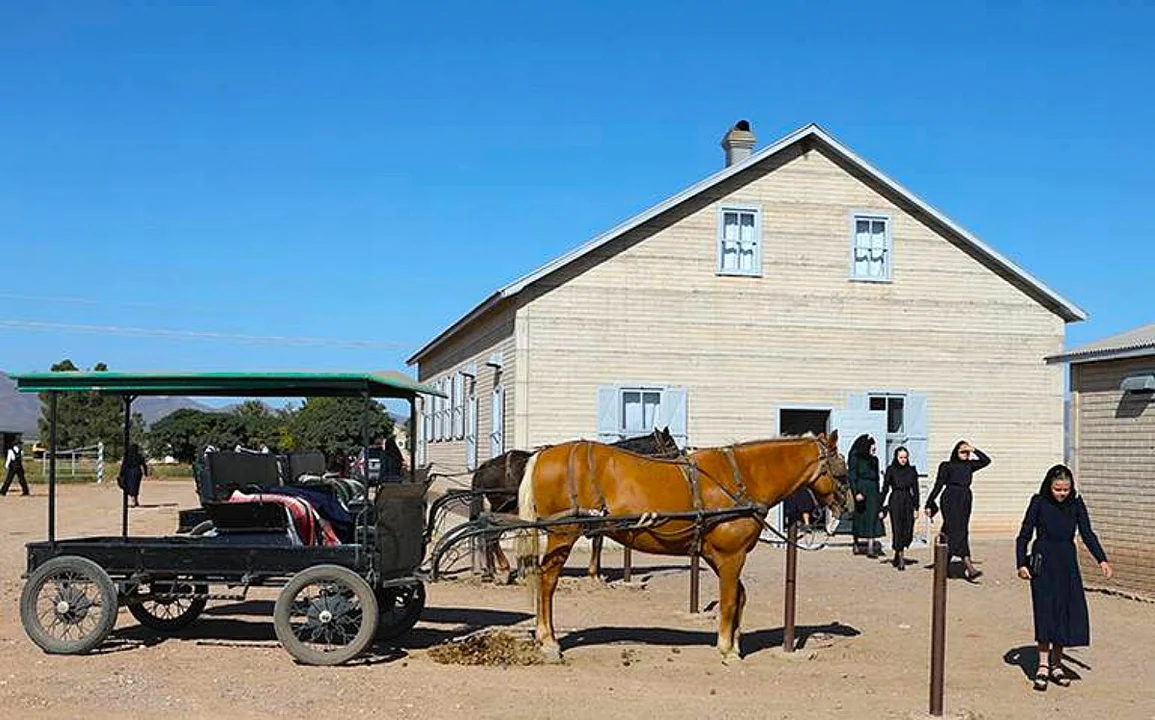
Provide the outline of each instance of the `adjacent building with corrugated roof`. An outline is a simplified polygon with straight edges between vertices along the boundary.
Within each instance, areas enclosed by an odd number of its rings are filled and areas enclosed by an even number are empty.
[[[1155,598],[1155,406],[1155,322],[1048,358],[1050,364],[1070,364],[1071,414],[1071,460],[1079,491],[1085,495],[1094,527],[1110,557],[1116,573],[1114,585],[1143,596]],[[1087,583],[1094,584],[1099,577],[1088,556],[1082,556]]]

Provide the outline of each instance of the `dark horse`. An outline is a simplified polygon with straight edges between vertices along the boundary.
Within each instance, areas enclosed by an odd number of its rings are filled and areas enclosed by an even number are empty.
[[[522,479],[528,461],[533,453],[520,450],[512,450],[482,463],[473,473],[471,487],[475,491],[493,491],[474,498],[470,508],[470,520],[476,520],[482,512],[482,497],[488,502],[491,512],[501,514],[518,514],[517,491]],[[666,426],[645,435],[622,439],[611,446],[649,457],[673,459],[682,454]],[[493,578],[495,560],[505,578],[509,578],[510,568],[508,560],[500,546],[498,535],[485,540],[485,577]],[[593,536],[591,556],[588,572],[589,576],[595,578],[600,575],[600,562],[603,537],[599,534]]]

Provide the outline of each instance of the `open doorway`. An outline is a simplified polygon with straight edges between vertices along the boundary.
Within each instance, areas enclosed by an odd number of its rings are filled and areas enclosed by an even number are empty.
[[[778,436],[801,435],[808,432],[817,435],[828,431],[831,413],[831,409],[808,407],[790,407],[778,409]],[[784,532],[783,503],[779,503],[771,509],[766,521],[779,532]],[[780,538],[768,530],[763,530],[763,539],[775,543],[780,542]]]
[[[816,435],[827,432],[831,411],[827,409],[780,409],[779,414],[779,435],[801,435],[808,432]]]

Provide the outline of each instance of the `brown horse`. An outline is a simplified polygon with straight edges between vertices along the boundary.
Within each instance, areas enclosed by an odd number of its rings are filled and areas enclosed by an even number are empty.
[[[483,510],[482,498],[488,502],[491,512],[501,514],[514,514],[518,512],[517,493],[528,461],[533,453],[521,450],[511,450],[481,464],[472,474],[471,489],[480,494],[472,500],[470,510],[470,521],[477,520]],[[649,434],[627,438],[613,443],[614,447],[647,456],[672,459],[682,454],[668,426],[660,429],[656,428]],[[508,582],[511,578],[510,565],[500,545],[500,535],[496,534],[484,540],[485,567],[483,578],[493,579],[496,564],[502,575],[502,582]],[[603,536],[595,535],[592,540],[592,548],[588,573],[591,578],[599,578]]]
[[[683,460],[654,460],[582,440],[538,451],[530,460],[519,491],[519,516],[525,522],[599,516],[645,517],[627,529],[608,531],[608,535],[624,545],[652,554],[687,556],[700,553],[720,579],[718,648],[726,662],[739,658],[739,627],[747,592],[739,579],[748,553],[756,546],[768,509],[803,485],[809,486],[822,503],[840,512],[850,497],[845,485],[846,465],[838,450],[836,430],[829,436],[804,436],[747,442],[727,447],[697,450]],[[561,656],[553,625],[552,602],[559,575],[582,528],[578,525],[550,525],[547,545],[539,563],[537,531],[519,537],[519,562],[530,569],[529,580],[536,597],[537,635],[545,659],[558,662]],[[718,515],[717,511],[744,507],[751,511]],[[662,519],[662,514],[682,514],[676,519]]]

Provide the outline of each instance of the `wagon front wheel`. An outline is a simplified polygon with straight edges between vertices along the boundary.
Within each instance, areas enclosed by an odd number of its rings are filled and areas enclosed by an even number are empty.
[[[21,595],[20,606],[21,621],[26,633],[34,643],[50,654],[84,654],[99,646],[115,627],[118,607],[117,590],[107,573],[90,559],[74,556],[60,556],[47,561],[30,575]]]
[[[343,663],[363,653],[373,640],[378,625],[378,603],[372,589],[365,580],[347,568],[334,565],[320,565],[305,569],[291,578],[277,598],[274,609],[274,630],[283,647],[300,663],[312,665],[334,665]]]

